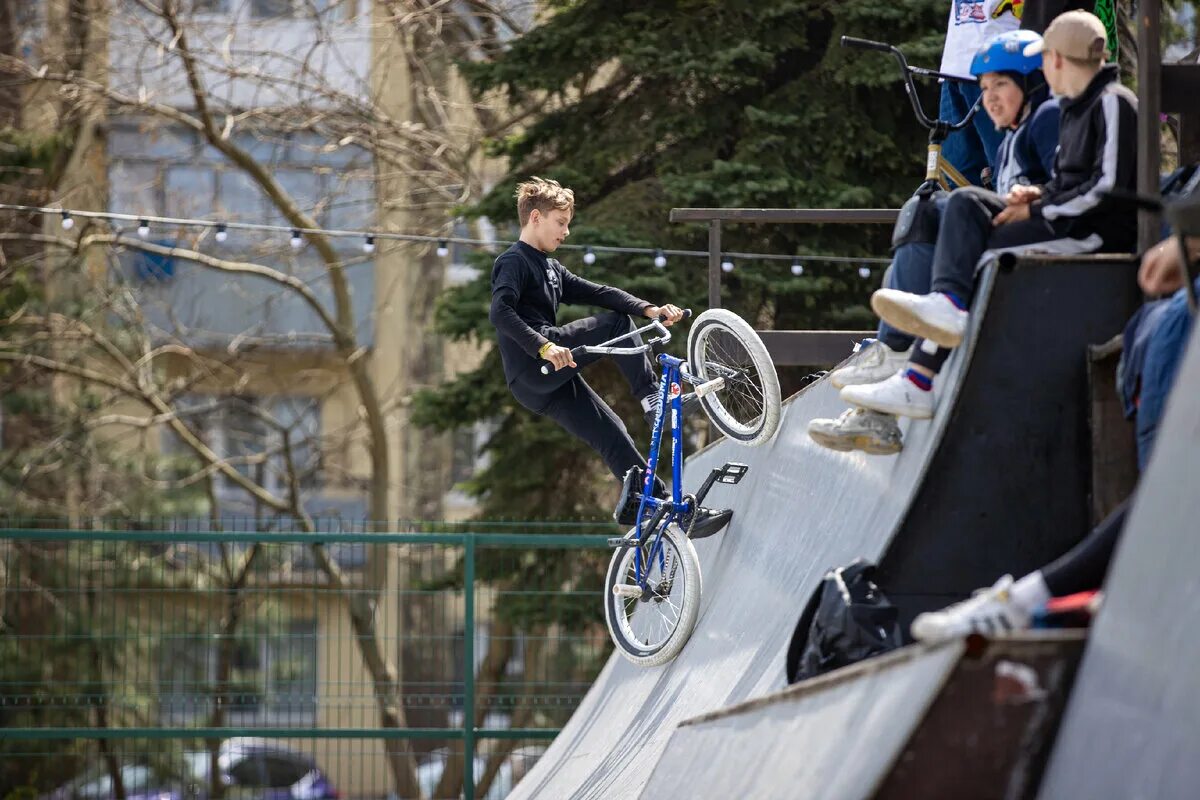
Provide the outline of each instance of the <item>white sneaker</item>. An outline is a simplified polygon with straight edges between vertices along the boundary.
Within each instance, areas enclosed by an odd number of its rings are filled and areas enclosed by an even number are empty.
[[[1010,575],[1004,575],[990,588],[977,591],[972,598],[952,605],[940,611],[923,613],[916,617],[911,626],[912,637],[923,642],[937,642],[977,633],[984,635],[1003,634],[1030,628],[1031,614],[1013,603],[1009,590],[1014,582]]]
[[[835,419],[812,419],[808,426],[808,433],[813,440],[824,447],[843,452],[857,449],[872,455],[888,455],[898,453],[902,448],[902,435],[894,416],[880,413],[863,408],[850,408]]]
[[[885,380],[906,364],[912,348],[905,351],[895,351],[880,341],[873,339],[867,339],[855,346],[854,354],[845,366],[833,371],[830,375],[830,382],[835,388],[840,389],[850,385],[869,384]]]
[[[892,289],[881,289],[874,292],[871,299],[871,306],[875,313],[887,323],[904,332],[930,340],[942,347],[949,348],[958,346],[965,334],[969,317],[968,312],[958,309],[946,295],[939,293],[920,295]]]
[[[933,416],[934,408],[933,392],[920,390],[901,372],[896,372],[889,378],[879,383],[848,386],[841,390],[840,397],[850,404],[888,414],[892,414],[919,419],[928,419]]]

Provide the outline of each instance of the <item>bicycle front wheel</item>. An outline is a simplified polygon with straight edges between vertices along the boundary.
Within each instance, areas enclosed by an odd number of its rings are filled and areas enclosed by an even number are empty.
[[[641,548],[643,574],[647,575],[647,590],[635,596],[629,595],[637,585],[636,566],[637,547],[619,548],[611,560],[605,584],[605,619],[613,642],[627,660],[640,666],[656,666],[670,661],[681,651],[691,634],[697,620],[701,595],[701,580],[699,560],[692,543],[678,526],[672,523],[663,532],[661,554],[650,557],[650,542]]]
[[[728,437],[748,446],[758,445],[770,439],[778,427],[781,409],[780,392],[777,374],[764,344],[751,327],[737,315],[725,309],[710,309],[699,316],[691,329],[688,339],[688,360],[690,371],[704,382],[724,377],[724,387],[700,398],[701,405],[716,427]]]

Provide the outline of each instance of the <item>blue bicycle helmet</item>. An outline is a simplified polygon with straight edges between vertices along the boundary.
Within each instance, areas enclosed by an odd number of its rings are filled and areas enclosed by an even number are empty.
[[[1028,30],[1014,30],[997,35],[986,42],[976,53],[970,66],[970,74],[977,77],[990,72],[1007,72],[1028,75],[1042,68],[1042,52],[1031,55],[1024,54],[1027,47],[1034,42],[1039,42],[1043,39],[1038,33]]]

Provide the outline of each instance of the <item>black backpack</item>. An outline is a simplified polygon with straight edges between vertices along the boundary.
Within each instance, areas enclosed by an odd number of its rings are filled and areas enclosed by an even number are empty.
[[[848,565],[827,572],[807,604],[794,631],[787,655],[786,668],[788,683],[795,683],[894,649],[901,645],[902,639],[898,623],[898,609],[889,602],[874,582],[877,566],[861,558]]]

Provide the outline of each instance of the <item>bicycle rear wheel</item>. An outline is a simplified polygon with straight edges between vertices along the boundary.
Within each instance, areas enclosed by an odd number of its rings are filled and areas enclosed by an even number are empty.
[[[748,446],[758,445],[770,439],[778,427],[780,416],[780,392],[777,374],[764,344],[750,326],[734,313],[724,309],[712,309],[701,314],[691,328],[688,339],[688,360],[690,371],[704,382],[720,377],[725,379],[725,387],[700,398],[701,405],[716,427],[728,437]]]
[[[612,640],[625,659],[640,666],[656,666],[671,660],[681,651],[691,634],[698,616],[701,593],[701,580],[699,560],[692,543],[678,526],[673,523],[668,525],[662,536],[662,557],[649,558],[650,543],[642,547],[643,569],[650,591],[638,597],[622,596],[614,593],[614,587],[630,587],[636,585],[636,555],[638,548],[632,547],[618,549],[611,560],[605,584],[604,597],[605,618]]]

